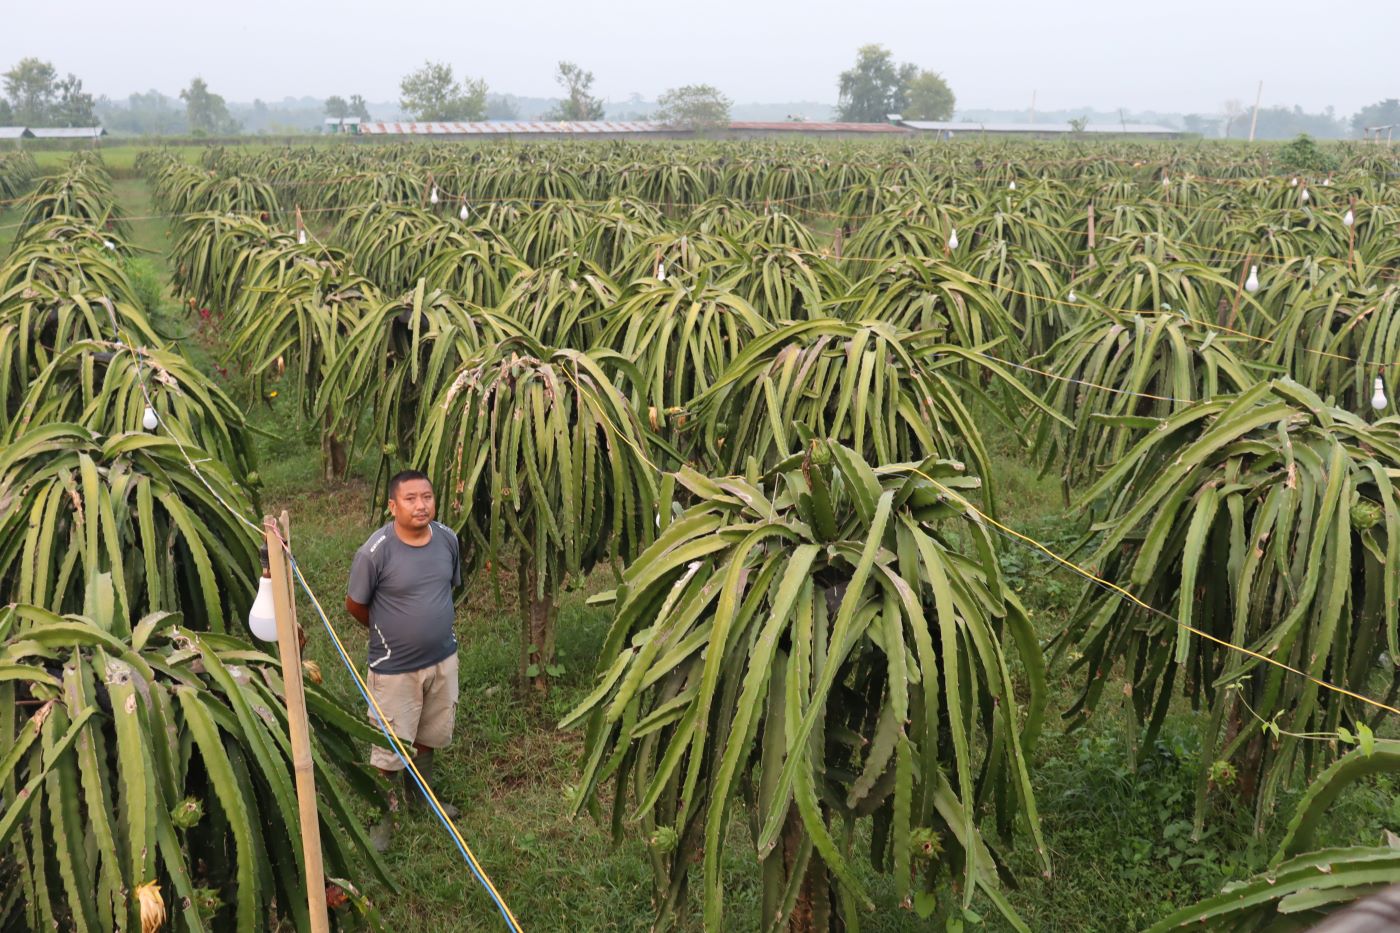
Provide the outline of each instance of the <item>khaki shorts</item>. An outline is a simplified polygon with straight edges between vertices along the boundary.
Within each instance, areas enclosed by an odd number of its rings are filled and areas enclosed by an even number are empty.
[[[435,665],[415,671],[402,673],[378,673],[369,670],[368,683],[370,691],[406,751],[412,752],[412,745],[416,743],[431,748],[442,748],[451,741],[459,693],[458,674],[458,657],[455,653]],[[375,746],[371,754],[371,766],[384,771],[402,770],[405,766],[396,753],[387,747]],[[368,711],[370,721],[378,728],[379,719],[372,706]]]

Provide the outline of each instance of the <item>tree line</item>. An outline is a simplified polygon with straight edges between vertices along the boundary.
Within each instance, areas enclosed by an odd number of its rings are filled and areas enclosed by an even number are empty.
[[[465,78],[457,81],[451,64],[427,61],[422,66],[401,80],[399,106],[416,121],[480,122],[488,117],[488,86],[484,79]],[[732,103],[718,88],[707,84],[694,84],[669,89],[658,97],[652,119],[679,127],[699,129],[727,124]],[[541,119],[556,121],[587,121],[604,119],[605,102],[593,93],[594,73],[573,62],[559,61],[554,78],[565,94]],[[516,113],[507,113],[507,118],[518,117]]]
[[[314,111],[304,108],[284,113],[282,123],[261,100],[232,113],[224,97],[214,92],[202,77],[193,78],[174,100],[155,91],[130,95],[124,106],[84,90],[82,80],[70,72],[62,77],[52,63],[28,56],[3,73],[4,96],[0,98],[0,125],[53,126],[90,126],[100,123],[117,132],[219,136],[249,131],[273,129],[295,132],[313,120]],[[844,122],[882,122],[895,113],[904,119],[940,121],[952,118],[957,96],[942,75],[913,63],[900,63],[880,44],[859,47],[854,64],[837,76],[837,120]],[[1188,113],[1179,118],[1184,130],[1208,136],[1246,137],[1254,123],[1256,138],[1287,138],[1304,132],[1321,139],[1363,134],[1369,128],[1400,125],[1400,100],[1390,98],[1367,105],[1346,121],[1331,110],[1311,114],[1298,107],[1264,107],[1256,115],[1237,101],[1226,101],[1219,114]],[[485,78],[457,77],[450,63],[427,61],[400,81],[399,108],[419,121],[472,121],[522,118],[511,96],[491,94]],[[728,124],[733,102],[712,84],[689,84],[664,91],[647,117],[679,128],[702,129]],[[563,94],[541,119],[571,121],[604,119],[605,103],[593,92],[594,73],[568,60],[558,62],[554,77]],[[374,119],[363,95],[332,95],[323,102],[326,117]]]

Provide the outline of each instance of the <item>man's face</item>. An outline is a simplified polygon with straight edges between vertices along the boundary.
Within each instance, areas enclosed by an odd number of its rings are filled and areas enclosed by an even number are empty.
[[[427,480],[411,479],[400,483],[395,494],[389,501],[389,509],[395,521],[400,527],[416,530],[425,529],[435,517],[435,504],[432,486]]]

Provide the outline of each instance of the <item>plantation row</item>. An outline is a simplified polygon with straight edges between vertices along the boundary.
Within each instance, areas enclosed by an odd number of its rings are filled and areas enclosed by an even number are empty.
[[[652,202],[678,214],[716,197],[816,212],[874,213],[907,190],[934,187],[950,201],[967,189],[999,190],[1045,180],[1084,186],[1115,201],[1171,200],[1209,198],[1229,189],[1277,207],[1289,202],[1270,182],[1306,171],[1323,188],[1333,174],[1380,184],[1396,172],[1392,153],[1361,145],[1324,151],[1312,147],[1235,151],[1207,144],[1118,143],[1076,147],[1053,144],[974,145],[822,143],[702,143],[665,146],[619,142],[599,144],[553,143],[524,146],[390,145],[297,149],[258,153],[218,149],[207,152],[203,166],[225,176],[258,178],[287,202],[320,209],[373,200],[428,205],[432,186],[438,186],[440,202],[457,208],[457,200],[560,199],[601,203],[620,197]]]
[[[27,153],[22,151],[0,152],[0,202],[10,202],[19,198],[37,171],[37,167],[32,157]]]
[[[288,384],[322,434],[328,474],[343,474],[357,451],[379,452],[381,479],[405,464],[429,470],[471,570],[512,557],[521,579],[521,675],[542,691],[550,676],[558,592],[605,562],[622,569],[597,689],[565,723],[587,727],[579,809],[602,801],[652,841],[661,926],[686,903],[692,852],[701,851],[706,926],[724,925],[720,867],[730,816],[746,814],[762,865],[762,925],[777,929],[794,913],[854,925],[866,906],[849,841],[868,816],[871,864],[892,873],[899,898],[926,915],[982,894],[1019,927],[1001,891],[1001,854],[1019,836],[1049,872],[1030,783],[1030,751],[1047,712],[1043,648],[1000,569],[996,492],[980,423],[995,417],[1014,427],[1095,521],[1082,562],[1134,597],[1090,583],[1048,656],[1085,680],[1073,717],[1091,714],[1114,668],[1125,670],[1148,747],[1175,696],[1199,705],[1207,718],[1196,828],[1221,794],[1250,803],[1264,828],[1281,789],[1326,771],[1298,814],[1269,880],[1203,907],[1245,928],[1268,919],[1291,891],[1307,891],[1307,911],[1352,897],[1400,855],[1365,847],[1308,857],[1310,837],[1337,788],[1400,757],[1364,696],[1396,695],[1397,607],[1399,420],[1382,416],[1397,356],[1393,162],[1360,149],[1332,174],[1268,176],[1269,160],[1211,148],[1109,147],[1075,159],[1063,148],[938,148],[698,146],[352,148],[257,155],[211,152],[202,171],[155,152],[141,159],[172,228],[176,289],[212,324],[254,397]],[[0,294],[7,441],[0,488],[35,496],[24,558],[0,550],[0,598],[90,614],[109,573],[115,632],[138,631],[142,611],[179,608],[192,629],[237,628],[256,574],[255,536],[222,508],[254,515],[256,464],[240,409],[156,335],[121,283],[122,230],[99,166],[82,159],[36,186]],[[142,498],[135,468],[89,454],[92,468],[59,467],[47,487],[25,479],[73,422],[89,444],[174,451],[160,476],[169,493]],[[69,508],[70,475],[88,484],[78,499],[128,503],[87,521]],[[146,385],[161,419],[157,432],[141,430]],[[84,559],[53,544],[67,535],[82,539]],[[67,393],[28,394],[42,377]]]
[[[0,266],[0,746],[0,925],[4,929],[149,930],[163,889],[174,928],[203,931],[237,918],[240,929],[264,928],[272,909],[308,929],[295,794],[278,662],[228,630],[241,632],[258,574],[257,539],[242,522],[256,515],[251,438],[242,408],[156,331],[126,268],[128,257],[107,176],[100,163],[81,155],[66,173],[41,180],[26,214],[26,227]],[[358,747],[376,733],[314,684],[306,688],[319,765],[323,838],[328,874],[390,883],[354,812],[355,800],[377,800],[379,791]]]

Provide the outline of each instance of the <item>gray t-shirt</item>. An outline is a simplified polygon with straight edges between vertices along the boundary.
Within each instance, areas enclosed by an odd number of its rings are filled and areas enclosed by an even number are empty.
[[[434,521],[430,524],[431,539],[422,546],[409,545],[399,538],[391,521],[373,534],[356,552],[350,573],[348,595],[353,601],[370,607],[369,667],[377,673],[406,673],[435,665],[455,653],[453,589],[461,584],[459,541],[452,529]]]

